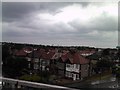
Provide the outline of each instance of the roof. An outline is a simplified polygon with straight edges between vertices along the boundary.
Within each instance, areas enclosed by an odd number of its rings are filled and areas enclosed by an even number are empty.
[[[53,59],[53,57],[55,53],[55,51],[46,51],[48,52],[43,52],[42,55],[41,59],[42,58],[43,59],[47,59],[48,60]]]
[[[27,56],[27,53],[23,50],[18,50],[20,51],[16,51],[15,54],[17,56]]]
[[[64,63],[68,58],[68,52],[64,52],[63,54],[62,52],[61,58]]]
[[[87,56],[90,55],[94,54],[96,51],[94,50],[84,50],[80,51],[80,54],[83,55],[87,54]]]
[[[69,63],[76,64],[85,64],[89,63],[89,59],[85,58],[86,57],[81,56],[79,52],[72,53],[72,55],[69,51],[69,53],[62,54],[61,58],[63,62],[66,62],[68,60],[71,62]]]
[[[88,59],[95,60],[99,60],[100,57],[101,59],[102,51],[99,51],[91,55],[87,56]]]
[[[79,52],[74,53],[72,56],[69,56],[69,59],[71,63],[76,64],[85,64],[89,63],[89,60],[82,56],[81,56]]]
[[[43,53],[45,52],[45,49],[41,49],[37,50],[33,50],[30,54],[27,55],[32,58],[34,57],[35,58],[41,58]]]
[[[24,47],[23,49],[25,50],[32,51],[33,49],[33,47]]]
[[[53,59],[59,59],[61,57],[62,53],[58,52],[55,52],[55,53],[52,58]]]

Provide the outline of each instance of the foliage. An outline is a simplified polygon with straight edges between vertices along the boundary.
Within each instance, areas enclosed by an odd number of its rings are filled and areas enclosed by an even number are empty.
[[[41,77],[37,75],[24,75],[20,77],[20,79],[28,81],[38,82],[41,81]]]
[[[57,79],[56,75],[50,75],[49,81],[52,82],[56,79]]]
[[[35,74],[31,75],[24,75],[19,78],[22,80],[31,81],[36,82],[40,82],[49,83],[48,79],[49,81],[49,77],[42,76]],[[48,73],[48,75],[49,75],[49,74]]]
[[[109,55],[110,53],[110,51],[109,53],[110,49],[104,49],[102,53],[103,56]]]
[[[116,77],[120,78],[120,67],[118,66],[114,66],[112,69],[112,73],[116,75]]]
[[[120,49],[118,49],[118,51],[117,55],[120,60]]]
[[[111,69],[109,68],[113,66],[113,65],[111,61],[107,60],[101,60],[96,63],[97,69],[98,70],[102,69],[100,70],[104,71],[106,69]]]
[[[10,77],[15,77],[21,75],[22,71],[23,70],[28,67],[28,63],[26,59],[24,58],[18,58],[12,57],[8,57],[5,62],[3,60],[3,67],[2,67],[4,75],[6,75]]]
[[[2,60],[5,60],[7,56],[8,58],[10,55],[9,50],[9,46],[7,45],[3,45],[2,48]]]

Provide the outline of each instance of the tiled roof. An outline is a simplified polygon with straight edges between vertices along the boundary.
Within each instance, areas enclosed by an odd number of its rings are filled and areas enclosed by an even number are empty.
[[[52,59],[59,59],[61,57],[62,53],[58,52],[55,52],[54,57],[53,55]]]
[[[33,50],[28,56],[32,58],[41,58],[43,53],[46,51],[44,49],[40,49],[38,50]]]
[[[73,62],[70,63],[81,64],[85,64],[89,63],[89,60],[82,56],[81,56],[79,52],[78,52],[74,54],[73,58]]]
[[[84,54],[95,53],[95,50],[84,50],[80,51],[80,54]]]
[[[44,49],[37,49],[39,50],[34,50],[30,53],[28,55],[29,57],[34,58],[40,58],[46,60],[56,59],[56,57],[59,58],[61,58],[62,61],[65,62],[68,60],[71,62],[69,63],[78,64],[84,64],[89,63],[89,60],[82,56],[81,57],[81,53],[76,51],[76,52],[65,51],[61,53],[62,52],[57,52],[53,49],[51,50],[47,50],[47,51]],[[27,54],[24,50],[24,49],[21,50],[16,52],[16,55],[19,56],[27,56]]]
[[[24,50],[20,50],[16,52],[15,55],[18,56],[27,56],[27,54]]]
[[[49,60],[52,59],[53,55],[54,57],[55,52],[53,51],[47,51],[49,52],[44,52],[42,53],[42,57],[40,58],[45,59]]]
[[[68,58],[68,52],[64,52],[63,54],[62,52],[61,58],[64,63]]]
[[[61,58],[63,61],[64,63],[67,59],[68,60],[73,64],[85,64],[89,63],[89,60],[82,56],[81,56],[79,52],[72,53],[72,54],[69,52],[70,53],[66,53],[61,56]]]
[[[33,50],[33,48],[31,47],[26,47],[22,49],[27,53],[31,53]]]

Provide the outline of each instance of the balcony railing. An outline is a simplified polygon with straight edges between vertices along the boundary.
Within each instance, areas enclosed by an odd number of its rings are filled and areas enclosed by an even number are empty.
[[[47,84],[34,82],[27,81],[15,79],[8,78],[0,77],[0,81],[3,83],[1,83],[3,87],[5,84],[9,84],[13,86],[10,88],[14,88],[12,87],[16,88],[20,88],[23,87],[21,88],[27,87],[31,88],[44,89],[51,88],[49,89],[62,90],[79,90],[77,89],[66,87],[60,86]]]

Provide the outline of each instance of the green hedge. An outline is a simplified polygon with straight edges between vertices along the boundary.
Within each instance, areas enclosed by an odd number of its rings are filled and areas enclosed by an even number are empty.
[[[19,78],[22,80],[30,81],[37,82],[41,81],[41,77],[37,75],[24,75]]]

